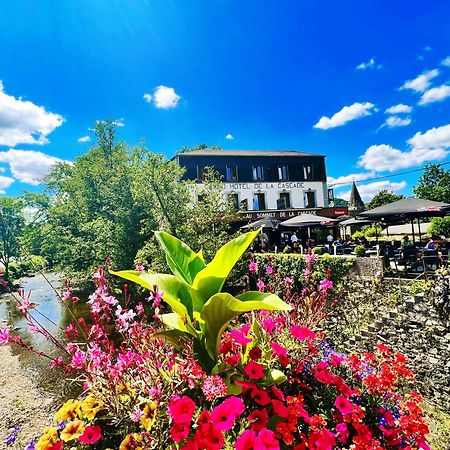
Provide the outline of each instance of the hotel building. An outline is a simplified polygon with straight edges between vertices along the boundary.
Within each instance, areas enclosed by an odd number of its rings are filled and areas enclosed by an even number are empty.
[[[325,161],[325,156],[295,151],[223,150],[219,149],[203,149],[179,154],[175,157],[180,165],[186,169],[184,179],[194,180],[201,185],[205,168],[212,167],[221,175],[224,185],[224,192],[234,203],[238,211],[241,220],[256,220],[268,215],[284,220],[306,212],[331,217],[348,213],[345,208],[332,209],[332,191],[327,188]]]

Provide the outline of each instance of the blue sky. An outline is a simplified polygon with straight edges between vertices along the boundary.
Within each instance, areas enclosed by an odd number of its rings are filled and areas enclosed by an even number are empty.
[[[294,149],[327,155],[327,174],[336,182],[373,178],[421,168],[425,162],[450,160],[450,3],[446,0],[427,2],[413,0],[333,1],[268,1],[196,0],[186,1],[102,0],[52,1],[0,0],[0,171],[0,190],[7,195],[20,194],[23,189],[34,191],[42,189],[36,180],[58,159],[72,160],[92,145],[89,129],[97,119],[114,118],[121,124],[118,135],[132,145],[144,140],[149,149],[171,155],[183,145],[191,146],[202,143],[237,149]],[[409,194],[420,172],[359,183],[360,189],[366,200],[381,187]],[[338,185],[336,191],[345,196],[350,186]]]

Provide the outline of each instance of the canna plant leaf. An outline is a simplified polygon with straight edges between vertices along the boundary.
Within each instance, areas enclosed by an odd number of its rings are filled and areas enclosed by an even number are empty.
[[[211,262],[204,268],[196,274],[192,284],[193,289],[199,294],[204,303],[215,294],[220,292],[226,279],[237,262],[261,230],[246,233],[230,241],[219,249]]]
[[[202,253],[196,253],[186,244],[177,238],[164,231],[155,232],[155,235],[166,254],[166,260],[173,274],[187,283],[191,285],[198,272],[204,268],[205,264]]]
[[[205,340],[205,345],[209,355],[215,360],[217,359],[218,350],[222,333],[233,319],[241,314],[255,310],[282,310],[286,311],[291,309],[290,305],[282,301],[276,294],[256,292],[258,293],[246,293],[249,294],[259,294],[256,296],[248,295],[240,296],[241,300],[227,293],[218,293],[212,296],[205,304],[202,311],[201,316],[205,323],[205,330],[204,334]]]
[[[192,317],[193,307],[191,294],[189,285],[175,276],[167,274],[154,274],[132,270],[116,271],[110,271],[112,274],[136,283],[147,289],[153,290],[155,285],[162,294],[163,300],[169,305],[174,312],[182,316],[187,316]]]

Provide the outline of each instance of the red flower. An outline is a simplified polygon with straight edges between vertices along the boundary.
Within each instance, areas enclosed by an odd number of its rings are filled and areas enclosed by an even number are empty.
[[[286,406],[279,400],[272,400],[272,406],[275,414],[280,417],[285,418],[287,418],[288,414],[288,410]]]
[[[270,398],[265,390],[255,387],[251,392],[251,396],[256,403],[263,406],[267,405],[270,402]]]
[[[337,438],[340,443],[345,444],[347,441],[349,434],[349,432],[346,424],[344,423],[338,423],[336,426]]]
[[[251,423],[251,427],[252,431],[258,432],[259,431],[267,426],[268,417],[268,413],[266,409],[265,408],[261,410],[256,410],[251,413],[247,418],[247,420]]]
[[[254,379],[260,379],[264,377],[264,366],[260,364],[253,361],[249,361],[244,370],[245,373],[249,378]]]
[[[195,410],[196,406],[193,400],[186,396],[180,397],[176,396],[172,396],[169,403],[169,413],[176,424],[188,424],[190,423]]]
[[[335,405],[336,407],[341,413],[343,415],[351,414],[353,411],[353,406],[354,406],[348,399],[341,395],[338,395],[335,401]]]
[[[258,347],[253,347],[249,352],[249,357],[253,360],[257,360],[262,357],[262,352],[260,348]]]
[[[306,327],[292,326],[290,330],[291,334],[296,338],[299,340],[314,339],[315,337],[315,333],[310,330],[310,329]]]
[[[175,423],[170,429],[170,434],[174,442],[179,442],[186,438],[189,434],[190,430],[190,426],[189,423],[178,423],[180,424]]]
[[[102,431],[101,427],[97,425],[98,426],[87,426],[85,429],[84,433],[80,436],[79,435],[78,441],[84,444],[93,444],[97,442],[101,437],[102,435]]]

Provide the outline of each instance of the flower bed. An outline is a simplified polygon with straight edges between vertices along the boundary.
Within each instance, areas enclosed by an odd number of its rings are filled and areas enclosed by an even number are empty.
[[[66,330],[69,340],[65,348],[66,356],[51,358],[51,365],[63,368],[72,379],[76,374],[84,389],[83,395],[64,404],[36,443],[36,450],[63,449],[231,449],[309,449],[324,450],[336,448],[369,449],[427,449],[426,438],[428,431],[420,406],[421,396],[407,389],[415,380],[405,358],[381,344],[373,352],[360,355],[345,355],[330,348],[322,334],[313,329],[330,297],[333,284],[330,271],[317,276],[315,255],[306,260],[303,289],[299,294],[292,291],[293,279],[282,277],[290,287],[283,291],[282,299],[266,289],[269,284],[260,283],[257,290],[235,296],[221,291],[226,278],[257,233],[248,233],[226,244],[209,264],[179,240],[160,232],[158,237],[167,255],[167,262],[174,275],[152,274],[142,271],[114,272],[118,276],[138,283],[150,291],[146,299],[133,304],[126,288],[121,301],[112,295],[103,268],[94,275],[95,291],[90,297],[91,315],[89,321],[75,320]],[[34,329],[51,339],[28,312],[35,306],[24,296],[19,302],[19,309]],[[11,336],[7,328],[0,331],[0,342],[28,346],[19,336]],[[264,272],[275,280],[272,265],[267,265]],[[249,269],[255,274],[260,263],[253,262]],[[64,300],[72,300],[68,291]],[[310,308],[305,316],[304,307]]]

